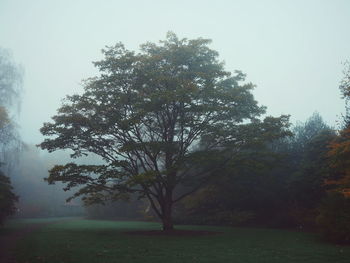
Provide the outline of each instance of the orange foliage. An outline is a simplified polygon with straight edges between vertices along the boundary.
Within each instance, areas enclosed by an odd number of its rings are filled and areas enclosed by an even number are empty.
[[[350,126],[340,132],[340,134],[330,143],[329,148],[328,156],[330,159],[331,175],[329,179],[324,182],[328,185],[334,185],[336,191],[343,193],[345,196],[350,197]]]

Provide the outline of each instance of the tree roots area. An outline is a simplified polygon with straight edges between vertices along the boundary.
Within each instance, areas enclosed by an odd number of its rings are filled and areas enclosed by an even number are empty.
[[[289,230],[273,229],[202,226],[176,226],[174,231],[161,231],[161,224],[152,222],[120,221],[111,221],[76,219],[63,220],[45,219],[17,220],[7,222],[0,232],[2,263],[13,262],[24,263],[45,262],[52,263],[127,262],[153,263],[162,262],[245,262],[280,262],[316,263],[329,262],[349,262],[350,254],[350,246],[343,246],[335,245],[322,241],[317,234]]]

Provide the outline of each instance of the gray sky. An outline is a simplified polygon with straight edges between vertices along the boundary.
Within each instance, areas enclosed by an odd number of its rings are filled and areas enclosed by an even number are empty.
[[[172,30],[180,37],[194,38],[201,37],[213,39],[211,47],[220,53],[220,58],[226,62],[226,69],[230,71],[241,70],[247,74],[247,80],[257,85],[254,93],[259,103],[268,107],[268,115],[292,114],[292,122],[299,120],[303,121],[315,111],[319,112],[329,124],[334,125],[344,110],[344,103],[340,98],[338,86],[342,76],[343,62],[350,59],[350,0],[343,0],[263,1],[265,0],[245,1],[163,0],[152,1],[72,0],[0,0],[0,46],[11,49],[16,61],[22,64],[25,69],[24,94],[20,119],[21,133],[24,141],[30,143],[38,143],[43,139],[38,130],[56,111],[65,95],[82,91],[81,80],[97,74],[91,62],[102,58],[100,50],[106,45],[112,45],[119,41],[124,43],[128,49],[136,50],[139,45],[147,41],[153,42],[164,39],[167,31]]]

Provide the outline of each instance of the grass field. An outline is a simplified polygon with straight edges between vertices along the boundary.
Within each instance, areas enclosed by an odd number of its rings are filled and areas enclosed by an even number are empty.
[[[180,262],[243,262],[248,263],[267,262],[271,263],[276,262],[282,263],[297,262],[317,263],[328,262],[350,262],[350,247],[333,245],[320,241],[315,234],[272,229],[232,228],[218,227],[188,226],[181,226],[177,228],[196,230],[218,231],[222,233],[216,235],[196,236],[147,236],[126,234],[127,231],[160,229],[160,225],[155,223],[83,220],[79,219],[46,225],[41,229],[26,236],[16,247],[16,256],[19,263],[47,262],[54,263],[88,263],[99,262],[103,263],[116,262],[128,262],[151,263],[163,262],[167,263]],[[12,227],[25,224],[24,220],[12,223]]]
[[[55,222],[62,221],[62,218],[57,218],[51,217],[53,218],[45,218],[25,219],[15,219],[7,221],[6,220],[6,224],[2,227],[0,227],[0,235],[4,235],[21,229],[24,228],[30,224],[38,224]],[[71,218],[65,218],[65,220],[69,220]]]

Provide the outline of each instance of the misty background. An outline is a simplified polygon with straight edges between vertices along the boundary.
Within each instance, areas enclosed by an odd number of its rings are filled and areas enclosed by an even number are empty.
[[[341,79],[345,61],[350,58],[350,37],[348,25],[350,25],[350,2],[346,0],[325,1],[223,1],[112,1],[66,0],[58,1],[36,0],[32,1],[18,0],[0,0],[0,46],[10,50],[16,63],[20,64],[24,70],[23,87],[20,114],[13,113],[17,122],[21,138],[25,145],[13,181],[17,192],[21,193],[21,211],[28,216],[34,215],[36,211],[41,211],[42,215],[59,215],[58,208],[73,214],[81,212],[80,208],[66,207],[64,201],[69,195],[61,190],[61,185],[49,186],[41,179],[47,176],[47,171],[53,164],[66,163],[69,157],[66,153],[51,154],[45,153],[34,146],[44,140],[38,129],[55,114],[65,96],[81,92],[82,88],[81,81],[98,74],[91,62],[102,59],[101,49],[119,42],[125,43],[126,48],[137,51],[139,45],[147,41],[154,42],[164,38],[167,31],[173,31],[181,38],[209,38],[213,40],[211,47],[219,52],[221,60],[225,61],[227,71],[240,70],[247,75],[247,80],[257,85],[253,93],[260,104],[267,106],[267,113],[271,115],[290,114],[292,123],[305,120],[317,111],[331,128],[337,126],[345,107],[338,88]],[[71,206],[80,205],[78,201]]]

